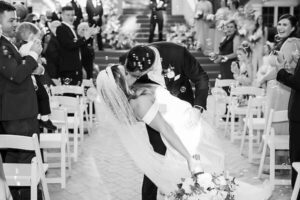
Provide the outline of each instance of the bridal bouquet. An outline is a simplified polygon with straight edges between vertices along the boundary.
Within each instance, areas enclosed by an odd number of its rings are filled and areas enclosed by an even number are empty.
[[[235,200],[235,192],[237,185],[236,181],[235,183],[235,178],[229,178],[223,174],[218,175],[214,174],[206,173],[202,172],[189,178],[182,179],[182,183],[178,184],[178,189],[167,196],[167,200]]]

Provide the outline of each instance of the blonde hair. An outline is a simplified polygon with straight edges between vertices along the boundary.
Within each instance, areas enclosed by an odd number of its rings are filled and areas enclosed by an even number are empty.
[[[29,22],[23,22],[17,27],[16,32],[16,39],[19,41],[28,41],[31,34],[36,35],[41,33],[40,29],[34,24]]]

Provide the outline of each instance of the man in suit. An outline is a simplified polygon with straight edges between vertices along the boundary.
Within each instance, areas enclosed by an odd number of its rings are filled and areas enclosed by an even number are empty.
[[[164,23],[163,15],[163,11],[167,9],[166,8],[167,5],[165,0],[150,0],[151,17],[150,18],[150,33],[148,41],[150,43],[154,42],[153,41],[156,24],[158,24],[158,41],[162,41],[163,39],[163,21]]]
[[[59,49],[59,76],[61,79],[63,84],[80,85],[82,81],[82,67],[80,51],[80,47],[83,46],[92,35],[94,30],[90,29],[87,29],[84,34],[84,37],[78,38],[76,33],[73,28],[74,14],[74,9],[70,6],[66,6],[62,8],[62,24],[57,28],[56,32],[56,36],[60,46]]]
[[[120,58],[121,63],[124,64],[128,73],[127,79],[129,83],[154,83],[163,85],[175,96],[192,104],[206,109],[206,102],[208,94],[208,83],[209,79],[207,74],[200,65],[193,55],[185,48],[176,44],[168,42],[156,42],[158,43],[153,43],[147,46],[140,45],[133,48],[126,54],[122,55]],[[166,152],[166,147],[161,138],[160,134],[149,126],[147,126],[148,133],[150,142],[153,147],[154,151],[164,156]],[[142,200],[156,200],[157,188],[148,177],[144,176],[144,179],[142,189]],[[144,74],[151,68],[156,55],[150,47],[154,47],[158,50],[162,65],[162,70],[164,77],[163,79],[158,71],[158,76],[153,78],[147,74]],[[195,84],[195,92],[193,92],[190,81]]]
[[[37,60],[42,51],[41,41],[36,41],[30,49],[28,56],[22,57],[21,56],[16,47],[10,40],[15,37],[15,32],[17,23],[16,20],[17,18],[15,8],[10,4],[0,0],[0,23],[2,27],[2,36],[0,38],[0,113],[0,134],[11,134],[16,135],[31,136],[35,133],[39,133],[39,127],[37,117],[38,111],[38,107],[36,94],[32,80],[31,75],[34,71],[38,72],[39,69]],[[30,163],[34,156],[34,152],[10,150],[0,152],[4,161],[10,163]],[[20,199],[24,190],[21,191],[15,188],[11,189],[14,199]]]
[[[298,55],[294,55],[297,57],[298,61],[297,65],[295,69],[294,74],[292,74],[288,72],[284,68],[279,70],[277,74],[277,81],[278,81],[287,86],[291,88],[291,92],[288,107],[289,128],[290,140],[290,152],[290,163],[296,162],[300,162],[300,106],[300,55],[298,52]],[[292,177],[291,181],[292,183],[292,187],[294,187],[297,176],[297,174],[296,170],[292,169]],[[300,200],[300,195],[298,195],[297,200]]]
[[[73,7],[75,14],[76,18],[73,23],[75,31],[76,29],[77,31],[77,28],[80,23],[83,19],[83,16],[81,7],[77,1],[78,0],[71,0],[71,6]]]
[[[94,26],[93,25],[100,27],[100,31],[97,35],[97,40],[98,48],[100,51],[103,50],[102,38],[101,33],[102,20],[103,12],[103,5],[101,0],[87,0],[86,5],[86,11],[88,15],[88,21],[90,26]]]

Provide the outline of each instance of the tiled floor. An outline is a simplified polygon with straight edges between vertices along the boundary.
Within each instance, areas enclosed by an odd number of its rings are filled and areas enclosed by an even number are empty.
[[[65,189],[61,189],[59,184],[49,184],[51,200],[141,200],[141,190],[142,174],[127,154],[113,131],[108,127],[104,116],[100,123],[96,125],[91,135],[87,136],[84,142],[78,162],[74,163],[71,176],[67,181],[67,185]],[[218,129],[218,133],[221,139],[226,155],[226,167],[230,174],[246,182],[253,184],[261,184],[263,180],[256,179],[259,164],[249,164],[246,158],[239,155],[239,143],[230,144],[229,140],[224,138],[222,129]],[[280,186],[276,188],[270,200],[289,200],[291,193],[291,187]]]

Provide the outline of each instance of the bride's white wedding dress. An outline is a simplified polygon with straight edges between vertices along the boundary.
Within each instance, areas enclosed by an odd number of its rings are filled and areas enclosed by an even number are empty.
[[[201,117],[195,115],[195,110],[190,104],[175,97],[167,90],[160,86],[155,86],[154,93],[155,102],[146,114],[142,120],[149,124],[158,111],[170,126],[174,129],[176,133],[191,154],[200,154],[201,160],[201,167],[205,172],[216,173],[220,173],[224,171],[224,156],[222,148],[213,128]],[[124,146],[135,163],[158,187],[160,191],[167,194],[177,189],[177,184],[180,183],[181,178],[191,177],[186,160],[165,140],[161,134],[163,140],[167,147],[167,151],[165,156],[161,156],[153,151],[149,141],[146,129],[144,123],[139,122],[135,125],[130,127],[119,126],[115,124],[114,128],[119,128],[118,134]],[[255,194],[255,200],[266,200],[271,194],[271,188],[266,185],[262,186],[253,186],[239,181],[239,186],[237,190],[236,200],[252,200]]]

